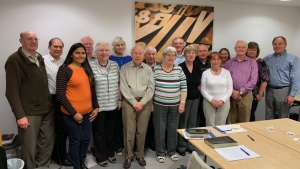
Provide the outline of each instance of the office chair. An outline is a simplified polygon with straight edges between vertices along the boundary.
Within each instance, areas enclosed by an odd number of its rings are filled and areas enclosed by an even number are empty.
[[[17,157],[18,157],[18,149],[20,145],[19,138],[18,140],[18,136],[17,134],[14,138],[12,143],[5,145],[3,145],[4,150],[7,151],[5,150],[15,149]]]
[[[187,165],[187,169],[212,169],[209,165],[204,162],[197,153],[196,151],[193,151],[190,157]]]

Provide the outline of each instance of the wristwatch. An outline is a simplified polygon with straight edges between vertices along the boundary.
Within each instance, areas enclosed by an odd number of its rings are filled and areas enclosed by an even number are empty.
[[[241,91],[238,93],[241,95],[244,93]]]

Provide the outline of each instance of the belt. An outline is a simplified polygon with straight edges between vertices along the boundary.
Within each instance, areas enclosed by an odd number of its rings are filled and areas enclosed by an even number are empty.
[[[282,89],[287,87],[291,87],[289,86],[285,86],[277,87],[269,85],[267,86],[273,89]]]
[[[135,97],[135,99],[139,102],[142,98],[143,97]]]

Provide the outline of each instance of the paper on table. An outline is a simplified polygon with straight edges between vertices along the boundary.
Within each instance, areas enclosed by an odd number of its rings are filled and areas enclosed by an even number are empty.
[[[214,128],[224,134],[231,133],[241,132],[245,132],[246,130],[243,128],[236,129],[232,129],[232,126],[230,125],[221,125],[219,126],[214,126]]]
[[[242,159],[257,158],[261,156],[259,155],[247,148],[243,145],[239,145],[241,146],[235,146],[223,148],[220,148],[214,149],[215,151],[229,161],[242,160]]]
[[[191,136],[193,137],[187,136],[186,132],[187,133],[185,129],[182,129],[181,132],[182,132],[185,139],[204,139],[204,137],[198,136]],[[208,132],[210,136],[210,138],[215,137],[215,136],[209,129]]]

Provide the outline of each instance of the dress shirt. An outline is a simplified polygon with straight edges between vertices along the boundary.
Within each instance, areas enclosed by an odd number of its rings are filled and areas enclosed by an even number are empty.
[[[227,70],[229,70],[232,77],[233,83],[233,89],[237,91],[241,91],[244,94],[252,91],[257,82],[258,74],[258,67],[256,61],[252,59],[245,56],[243,60],[240,63],[235,56],[234,58],[233,58],[227,61],[224,66]]]
[[[270,75],[270,79],[268,83],[268,85],[275,87],[280,87],[289,86],[291,87],[289,95],[291,96],[295,96],[299,88],[300,82],[300,65],[299,58],[296,56],[286,51],[285,51],[279,55],[275,55],[275,53],[267,55],[264,59],[269,69]]]
[[[183,52],[182,55],[177,56],[177,57],[174,62],[174,65],[178,66],[179,64],[185,61],[185,57]]]
[[[35,55],[34,60],[29,53],[22,47],[21,49],[25,56],[33,63],[35,63],[39,68],[39,62],[37,58],[38,55],[35,51]]]
[[[63,60],[61,59],[57,61],[53,57],[49,54],[43,56],[47,73],[48,83],[50,94],[56,94],[56,79],[58,68],[63,64]]]
[[[122,66],[120,73],[120,89],[124,98],[133,105],[134,105],[138,102],[135,98],[139,97],[143,99],[139,100],[144,104],[145,104],[152,99],[154,92],[154,84],[153,73],[151,67],[146,64],[142,62],[140,66],[138,67],[134,65],[133,61],[130,61],[130,62]]]

